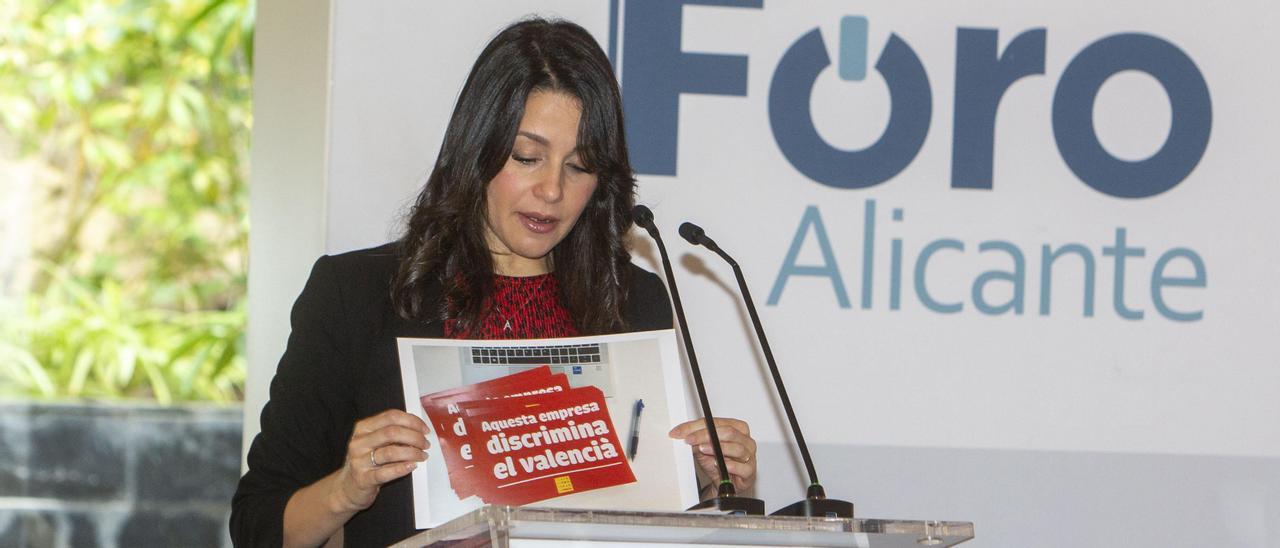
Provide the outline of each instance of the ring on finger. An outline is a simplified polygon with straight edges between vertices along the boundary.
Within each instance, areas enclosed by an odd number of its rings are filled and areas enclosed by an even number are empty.
[[[370,453],[370,460],[374,468],[382,466],[376,461],[375,455],[377,448],[373,448]]]

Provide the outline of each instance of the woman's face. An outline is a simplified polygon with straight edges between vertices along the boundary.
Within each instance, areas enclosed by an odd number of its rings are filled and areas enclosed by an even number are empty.
[[[528,276],[549,272],[548,254],[571,230],[596,188],[597,176],[584,170],[578,151],[577,137],[581,109],[577,98],[558,92],[534,92],[528,97],[511,154],[502,169],[490,182],[487,189],[485,237],[493,257],[496,273],[511,276]]]

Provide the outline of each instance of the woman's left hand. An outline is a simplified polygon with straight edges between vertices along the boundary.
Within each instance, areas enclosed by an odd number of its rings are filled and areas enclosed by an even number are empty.
[[[756,441],[751,437],[748,424],[741,420],[729,418],[715,418],[716,433],[719,438],[727,470],[738,494],[743,494],[754,486],[756,474]],[[676,439],[684,439],[687,444],[691,445],[696,462],[705,476],[713,479],[712,485],[718,484],[720,473],[716,462],[709,432],[704,419],[698,419],[679,424],[669,432],[669,437]]]

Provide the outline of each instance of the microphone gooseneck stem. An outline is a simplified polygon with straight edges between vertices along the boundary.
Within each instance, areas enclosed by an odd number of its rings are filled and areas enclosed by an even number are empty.
[[[739,264],[709,238],[702,236],[701,243],[721,257],[731,266],[743,297],[751,320],[765,357],[798,446],[808,474],[810,483],[809,496],[825,497],[818,479],[815,468],[781,376],[779,371],[742,271]]]
[[[682,335],[697,393],[711,441],[720,476],[717,494],[721,497],[732,497],[737,494],[728,473],[705,388],[676,284],[668,254],[664,244],[655,226],[651,224],[644,226],[656,243],[660,253],[665,274],[668,282],[677,319]]]

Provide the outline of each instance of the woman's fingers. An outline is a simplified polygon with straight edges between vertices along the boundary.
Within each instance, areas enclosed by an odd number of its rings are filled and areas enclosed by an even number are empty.
[[[346,460],[358,471],[376,468],[389,463],[408,461],[416,462],[425,459],[425,451],[430,445],[420,433],[399,427],[392,426],[368,434],[356,436],[349,442]]]
[[[742,462],[726,458],[725,463],[726,469],[737,490],[744,491],[753,485],[756,472],[755,462]],[[719,480],[719,470],[713,456],[708,455],[698,455],[697,462],[707,477]]]
[[[725,456],[745,462],[753,461],[756,451],[756,442],[749,434],[749,428],[744,421],[733,419],[724,419],[716,418],[716,432]],[[674,428],[671,433],[672,437],[683,438],[687,444],[697,447],[699,452],[712,455],[710,432],[704,426],[685,423]]]
[[[753,464],[740,462],[731,460],[726,460],[726,468],[732,479],[739,480],[748,480],[754,477],[756,469]],[[714,479],[719,477],[718,467],[715,465],[714,460],[709,460],[703,469]],[[735,481],[736,485],[741,482]]]
[[[356,423],[354,431],[356,435],[366,434],[392,425],[404,427],[419,432],[423,435],[429,434],[430,430],[426,423],[418,417],[403,411],[395,409],[390,409],[361,420]]]
[[[745,444],[740,443],[728,442],[722,439],[721,444],[722,453],[727,461],[749,462],[754,459],[754,451],[750,450]],[[714,458],[714,447],[709,443],[706,443],[694,446],[696,452],[703,456]]]
[[[722,449],[727,456],[731,456],[730,446],[734,446],[732,453],[733,458],[748,457],[756,453],[756,444],[753,438],[734,429],[727,429],[717,428],[717,432]],[[709,434],[704,430],[685,438],[686,442],[696,447],[706,446],[710,449],[712,442]]]
[[[430,445],[426,437],[429,429],[424,421],[403,411],[391,409],[364,419],[355,424],[352,437],[348,445],[347,461],[356,473],[354,478],[363,488],[373,487],[404,475],[426,458],[426,450]]]
[[[346,464],[340,472],[338,485],[344,505],[356,510],[367,508],[375,499],[381,485],[409,474],[417,467],[417,463],[426,460],[426,450],[429,446],[426,436],[430,431],[425,422],[419,418],[400,410],[388,410],[355,422],[347,450]]]
[[[744,491],[753,485],[756,472],[756,442],[750,435],[749,425],[744,421],[728,418],[715,418],[713,422],[725,461],[725,468],[736,488]],[[718,478],[720,473],[716,462],[710,433],[707,429],[705,420],[699,419],[678,425],[668,434],[673,438],[682,439],[693,448],[699,466],[711,477]]]
[[[371,463],[377,467],[382,467],[393,464],[412,463],[426,461],[427,455],[423,450],[414,447],[402,445],[386,445],[371,450]]]
[[[374,482],[378,486],[399,478],[404,476],[415,470],[418,464],[411,462],[399,462],[394,464],[382,466],[371,471]]]
[[[754,462],[749,463],[726,459],[725,466],[730,478],[738,489],[745,489],[754,484],[754,480],[756,473],[756,467]],[[704,459],[699,459],[699,464],[710,478],[719,478],[719,470],[713,458],[708,458]]]
[[[366,433],[353,436],[351,446],[358,449],[370,449],[384,445],[397,444],[415,447],[421,450],[426,450],[429,446],[426,436],[419,431],[400,425],[391,425]]]
[[[732,475],[736,469],[745,473],[755,470],[754,454],[747,453],[739,446],[735,444],[722,447],[725,458],[726,467]],[[696,457],[700,464],[704,464],[708,469],[714,471],[718,474],[713,451],[710,445],[695,447]]]
[[[691,435],[701,432],[701,435],[708,436],[704,419],[697,419],[678,424],[669,433],[670,437],[678,439],[683,438],[687,439]],[[717,428],[717,433],[719,433],[727,428],[731,428],[740,431],[741,433],[749,436],[750,432],[749,425],[744,421],[737,419],[717,417],[712,420]]]

